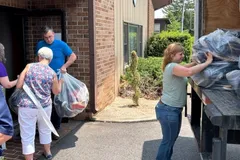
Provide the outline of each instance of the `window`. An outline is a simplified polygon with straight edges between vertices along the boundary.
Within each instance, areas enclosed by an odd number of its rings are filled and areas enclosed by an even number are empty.
[[[142,26],[138,25],[131,24],[127,23],[124,23],[124,28],[123,26],[124,32],[124,67],[129,64],[130,60],[130,55],[133,50],[136,51],[138,56],[141,57],[142,57],[142,30],[143,32]]]
[[[160,23],[155,23],[154,26],[154,32],[160,32]]]

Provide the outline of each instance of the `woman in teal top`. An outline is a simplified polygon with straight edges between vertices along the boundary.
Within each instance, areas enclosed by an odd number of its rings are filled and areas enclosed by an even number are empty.
[[[159,160],[170,160],[173,152],[173,147],[181,128],[182,110],[183,106],[185,106],[186,99],[186,95],[187,77],[191,76],[201,71],[209,65],[212,61],[212,54],[206,52],[207,61],[201,64],[197,64],[194,62],[184,65],[180,64],[184,58],[184,48],[178,43],[172,43],[165,49],[162,70],[163,68],[163,87],[162,96],[155,109],[157,118],[160,122],[161,125],[163,138],[159,147],[158,153],[156,159]]]

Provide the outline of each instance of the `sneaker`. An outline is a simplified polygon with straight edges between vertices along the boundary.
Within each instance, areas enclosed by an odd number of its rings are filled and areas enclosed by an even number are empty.
[[[59,137],[52,133],[52,140],[57,140],[61,137]]]

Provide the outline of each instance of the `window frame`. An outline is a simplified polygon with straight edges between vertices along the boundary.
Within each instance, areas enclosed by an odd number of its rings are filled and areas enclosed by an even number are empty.
[[[123,22],[123,57],[124,55],[123,59],[124,67],[130,63],[130,56],[131,52],[129,48],[129,27],[132,26],[137,27],[137,51],[136,51],[138,56],[141,57],[143,56],[143,26],[141,25],[125,22]]]

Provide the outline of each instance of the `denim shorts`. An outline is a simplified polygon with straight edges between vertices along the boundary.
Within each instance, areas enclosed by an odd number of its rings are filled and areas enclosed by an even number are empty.
[[[11,136],[13,136],[14,132],[13,125],[12,117],[10,111],[6,102],[5,97],[1,89],[0,90],[0,112],[1,110],[0,115],[0,133]]]

